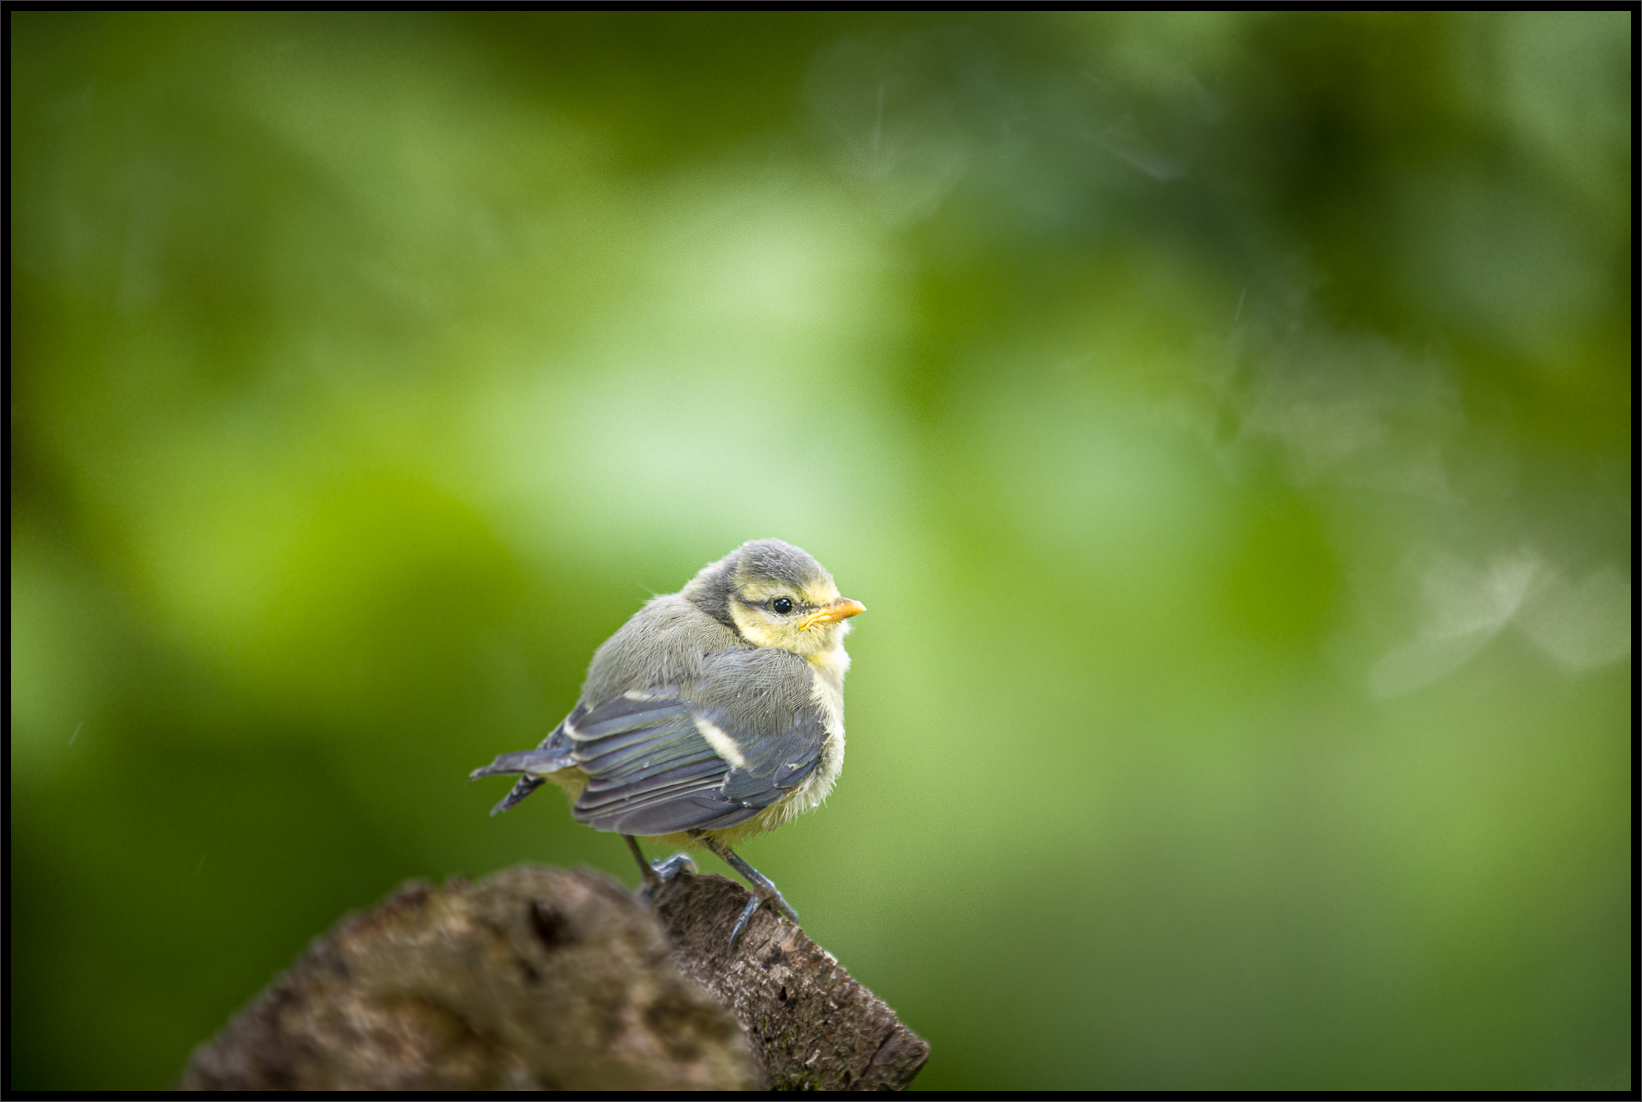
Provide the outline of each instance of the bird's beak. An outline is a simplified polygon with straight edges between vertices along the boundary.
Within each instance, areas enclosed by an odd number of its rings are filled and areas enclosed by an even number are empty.
[[[816,625],[837,622],[859,614],[865,611],[865,606],[857,601],[840,597],[807,616],[799,625],[800,629],[807,629]]]

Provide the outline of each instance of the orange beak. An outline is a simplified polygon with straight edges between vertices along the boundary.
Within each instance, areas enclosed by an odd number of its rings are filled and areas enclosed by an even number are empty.
[[[857,601],[841,597],[807,616],[798,624],[801,630],[821,624],[837,622],[859,614],[865,611],[865,606]]]

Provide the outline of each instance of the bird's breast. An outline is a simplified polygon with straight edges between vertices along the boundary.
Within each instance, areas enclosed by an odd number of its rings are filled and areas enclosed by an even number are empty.
[[[840,641],[828,649],[811,656],[807,659],[818,678],[826,682],[838,698],[840,711],[842,706],[842,689],[844,677],[850,666],[849,656]]]
[[[780,826],[823,803],[838,780],[844,759],[845,739],[843,716],[843,676],[849,665],[849,658],[840,644],[809,659],[812,681],[811,697],[822,713],[824,738],[816,766],[807,777],[784,796],[745,823],[707,834],[722,843],[733,846],[746,838]],[[681,834],[678,839],[668,839],[670,844],[689,844],[692,840]]]
[[[809,659],[813,679],[812,698],[822,712],[825,737],[816,768],[783,803],[788,807],[789,817],[813,809],[826,799],[841,773],[845,749],[843,681],[850,659],[840,644]]]

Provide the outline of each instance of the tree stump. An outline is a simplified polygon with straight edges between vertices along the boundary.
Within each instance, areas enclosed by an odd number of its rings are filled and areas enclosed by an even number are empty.
[[[517,866],[475,883],[457,879],[438,889],[410,882],[371,912],[345,919],[321,938],[214,1038],[194,1051],[178,1085],[185,1089],[342,1090],[904,1088],[927,1059],[929,1047],[791,922],[761,909],[732,953],[728,933],[749,894],[723,877],[682,874],[664,885],[648,908],[600,872]]]

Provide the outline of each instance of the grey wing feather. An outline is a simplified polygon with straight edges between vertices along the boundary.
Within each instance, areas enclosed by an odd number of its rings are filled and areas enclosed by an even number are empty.
[[[723,803],[713,798],[729,767],[700,734],[690,708],[674,691],[662,699],[654,689],[640,702],[621,697],[594,707],[572,733],[574,761],[590,778],[572,810],[577,819],[597,829],[632,834],[664,834],[699,826],[705,810],[698,803]],[[728,804],[717,808],[717,814],[734,809]]]
[[[722,789],[726,797],[760,809],[783,797],[816,768],[826,739],[825,716],[813,697],[814,677],[806,660],[780,649],[730,651],[709,657],[702,682],[693,696],[697,713],[736,740],[744,762],[730,772]]]
[[[576,818],[596,829],[643,835],[667,834],[690,829],[718,829],[745,822],[785,794],[815,768],[825,736],[824,718],[811,697],[813,678],[804,659],[785,651],[740,649],[706,656],[699,680],[683,689],[671,686],[602,702],[566,728],[573,762],[590,776],[573,810]],[[734,741],[741,763],[732,765],[702,734],[698,719],[710,723]]]

